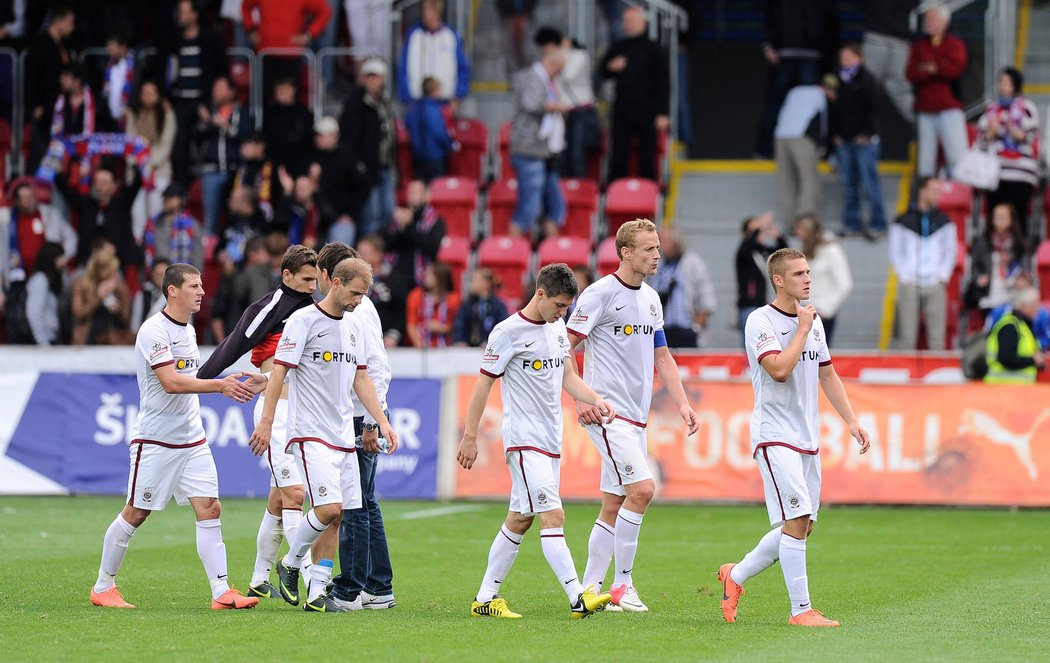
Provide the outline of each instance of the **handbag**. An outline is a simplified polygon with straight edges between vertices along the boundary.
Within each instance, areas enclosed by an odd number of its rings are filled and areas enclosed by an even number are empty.
[[[997,155],[991,150],[986,150],[975,146],[966,152],[956,165],[951,170],[953,179],[978,189],[989,190],[998,189],[1000,176],[1000,163]]]

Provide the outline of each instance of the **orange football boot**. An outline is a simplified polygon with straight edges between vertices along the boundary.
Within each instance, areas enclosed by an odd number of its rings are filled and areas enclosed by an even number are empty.
[[[126,601],[115,585],[104,592],[98,593],[92,591],[90,595],[90,600],[92,604],[100,607],[121,608],[134,608],[136,607]]]
[[[840,627],[840,622],[828,619],[820,611],[813,609],[789,618],[789,625],[816,627]]]
[[[736,565],[732,563],[726,563],[721,566],[718,573],[718,578],[722,585],[723,591],[721,606],[724,618],[727,623],[735,623],[737,614],[737,608],[740,597],[744,596],[745,592],[744,588],[732,580],[731,575],[731,571]]]
[[[247,609],[254,608],[259,602],[258,597],[245,597],[240,591],[231,588],[218,598],[212,600],[211,607],[213,610],[236,609]]]

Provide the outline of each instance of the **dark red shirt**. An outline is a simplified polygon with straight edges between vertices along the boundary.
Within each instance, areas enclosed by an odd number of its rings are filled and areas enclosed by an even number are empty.
[[[910,51],[906,74],[909,81],[913,84],[915,94],[914,107],[915,112],[935,113],[951,109],[962,109],[962,103],[953,90],[966,68],[968,61],[967,49],[964,42],[958,37],[947,33],[940,44],[934,45],[932,39],[927,36],[913,43]],[[920,70],[919,65],[924,63],[934,63],[937,68],[936,73]]]
[[[21,256],[23,268],[27,277],[35,271],[35,262],[39,251],[46,240],[45,235],[45,224],[38,210],[34,215],[24,217],[20,215],[18,219],[17,234],[19,252]]]

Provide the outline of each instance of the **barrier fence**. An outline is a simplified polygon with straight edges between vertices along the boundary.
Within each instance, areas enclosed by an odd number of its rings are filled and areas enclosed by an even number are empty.
[[[1050,386],[989,386],[981,384],[873,384],[851,381],[847,388],[863,425],[872,435],[872,449],[862,456],[828,402],[822,402],[820,432],[824,485],[823,503],[924,504],[1050,507]],[[122,494],[127,487],[129,431],[137,413],[138,392],[133,374],[68,373],[7,370],[0,378],[0,494]],[[454,459],[475,375],[456,374],[469,369],[468,363],[448,364],[442,377],[395,379],[390,392],[391,419],[402,440],[402,451],[381,461],[377,486],[381,497],[424,499],[475,498],[506,499],[509,483],[500,440],[501,415],[499,390],[495,390],[479,431],[479,458],[471,472],[460,469]],[[650,457],[658,479],[658,500],[761,502],[760,478],[750,454],[749,425],[752,403],[751,385],[742,381],[707,381],[688,377],[684,383],[703,424],[697,436],[687,437],[675,408],[658,384],[647,428]],[[252,426],[252,408],[212,395],[202,397],[203,416],[219,472],[223,496],[262,496],[267,491],[268,469],[246,449]],[[561,494],[568,499],[595,499],[598,495],[599,458],[584,429],[576,423],[571,406],[566,402]]]

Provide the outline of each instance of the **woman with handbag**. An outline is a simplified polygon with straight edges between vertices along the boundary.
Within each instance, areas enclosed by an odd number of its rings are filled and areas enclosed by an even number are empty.
[[[1038,182],[1038,145],[1039,119],[1037,109],[1031,101],[1022,96],[1023,78],[1021,72],[1012,67],[1006,67],[999,73],[999,98],[988,105],[978,124],[983,145],[997,154],[1000,165],[999,185],[996,189],[988,191],[987,202],[989,214],[1001,203],[1010,203],[1016,212],[1022,236],[1029,237],[1028,218],[1033,191]]]

